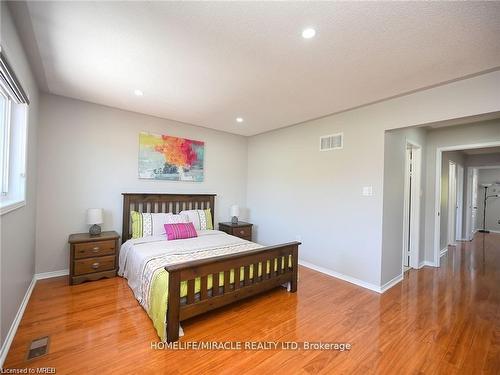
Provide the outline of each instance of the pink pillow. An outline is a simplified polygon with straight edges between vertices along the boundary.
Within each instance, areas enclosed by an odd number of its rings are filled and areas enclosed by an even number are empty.
[[[197,237],[197,233],[192,222],[187,223],[165,224],[164,226],[168,240],[183,239]]]

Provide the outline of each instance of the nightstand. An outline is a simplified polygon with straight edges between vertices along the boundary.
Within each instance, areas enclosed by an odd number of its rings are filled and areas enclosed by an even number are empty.
[[[96,236],[92,236],[88,233],[71,234],[68,240],[70,247],[70,285],[78,284],[87,281],[97,280],[103,278],[115,277],[117,272],[119,240],[120,237],[116,231],[108,231]]]
[[[225,222],[219,223],[219,230],[227,233],[234,236],[239,237],[246,240],[251,241],[252,237],[252,228],[253,224],[245,222],[240,221],[236,224],[229,222]]]

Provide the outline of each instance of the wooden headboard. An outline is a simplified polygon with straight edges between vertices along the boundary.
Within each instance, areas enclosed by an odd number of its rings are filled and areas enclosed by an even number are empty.
[[[172,213],[176,214],[184,210],[197,209],[205,209],[210,208],[212,213],[212,223],[214,226],[215,210],[215,194],[173,194],[151,193],[123,193],[123,215],[122,242],[126,241],[132,237],[130,212],[135,211],[143,213],[149,212],[154,213]]]

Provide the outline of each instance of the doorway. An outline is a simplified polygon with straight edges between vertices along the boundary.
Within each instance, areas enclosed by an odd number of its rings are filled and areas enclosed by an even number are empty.
[[[419,248],[420,226],[421,169],[421,154],[422,150],[421,146],[411,141],[407,141],[405,155],[404,207],[403,234],[403,263],[402,261],[403,273],[410,268],[419,268]]]
[[[483,217],[484,209],[484,191],[480,182],[480,173],[487,170],[491,170],[500,169],[500,165],[488,165],[486,166],[468,167],[467,194],[467,209],[465,217],[466,217],[466,228],[467,240],[472,241],[475,234],[483,228],[484,221]],[[496,179],[492,179],[491,183],[496,183]]]
[[[494,147],[500,147],[500,141],[495,141],[491,142],[475,143],[450,146],[438,147],[436,148],[435,181],[435,188],[434,192],[435,196],[434,203],[434,236],[433,241],[434,257],[433,262],[429,262],[435,267],[440,267],[441,245],[441,202],[441,194],[442,192],[441,179],[443,152],[450,151],[469,150]],[[471,225],[469,227],[472,233],[476,230],[475,226]],[[467,215],[467,221],[471,219],[470,215]],[[473,206],[477,208],[477,205]]]

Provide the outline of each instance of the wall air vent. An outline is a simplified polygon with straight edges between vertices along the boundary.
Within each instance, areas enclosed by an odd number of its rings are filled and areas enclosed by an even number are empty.
[[[336,134],[326,135],[320,137],[320,151],[329,151],[343,148],[343,133],[338,133]]]

